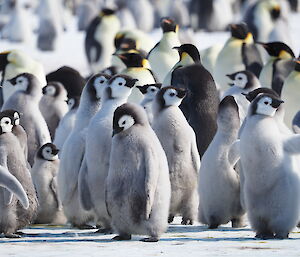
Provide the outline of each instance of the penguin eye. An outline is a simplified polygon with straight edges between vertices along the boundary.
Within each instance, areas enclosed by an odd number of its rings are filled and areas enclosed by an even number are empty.
[[[152,87],[151,92],[155,92],[155,88],[154,90]]]
[[[175,93],[171,93],[169,94],[171,97],[175,96]]]
[[[124,121],[123,120],[122,125],[125,125],[126,123],[126,121]]]
[[[9,124],[11,122],[7,121],[6,120],[5,124]]]
[[[268,101],[264,101],[264,104],[267,105],[270,103]]]
[[[101,79],[100,84],[102,84],[106,81],[102,80]]]
[[[121,86],[124,84],[121,82],[119,82],[118,85]]]

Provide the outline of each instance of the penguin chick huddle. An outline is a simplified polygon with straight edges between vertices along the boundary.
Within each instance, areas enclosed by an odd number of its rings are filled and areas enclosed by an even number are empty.
[[[198,221],[212,229],[231,221],[233,229],[245,226],[246,216],[258,239],[285,239],[300,222],[300,136],[299,107],[300,62],[287,44],[281,41],[266,42],[270,39],[257,27],[254,34],[252,22],[231,24],[229,38],[217,53],[211,54],[215,48],[200,53],[194,44],[180,42],[179,25],[174,18],[166,16],[159,19],[162,36],[156,45],[147,33],[134,29],[121,29],[121,20],[114,9],[105,8],[86,24],[84,49],[92,74],[85,80],[77,70],[64,66],[46,76],[40,64],[19,50],[12,50],[0,54],[2,77],[0,92],[3,103],[0,115],[0,232],[7,237],[20,237],[19,230],[31,224],[67,224],[80,229],[98,229],[95,233],[114,234],[113,240],[130,240],[133,235],[145,235],[144,242],[157,242],[177,215],[181,216],[181,225],[192,225]],[[260,12],[268,10],[265,14],[266,19],[278,19],[280,12],[276,0],[265,0],[254,3],[245,15],[246,20]],[[199,1],[200,9],[205,7],[214,12],[218,10]],[[197,27],[205,26],[205,21],[199,18]],[[215,30],[217,23],[211,23],[207,30]],[[215,13],[204,18],[216,21]],[[89,8],[87,2],[81,12],[86,12]],[[190,5],[197,6],[195,1],[190,1]],[[267,27],[271,35],[274,28]],[[147,25],[137,22],[142,28]],[[122,15],[128,16],[124,8]],[[260,19],[260,25],[267,21]],[[269,56],[263,57],[262,51]]]

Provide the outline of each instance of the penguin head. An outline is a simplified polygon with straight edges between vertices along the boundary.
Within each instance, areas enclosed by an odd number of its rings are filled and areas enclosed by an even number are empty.
[[[8,60],[8,56],[10,53],[10,51],[4,51],[6,52],[1,52],[0,55],[0,71],[4,71],[6,67],[9,62]]]
[[[42,89],[42,93],[47,96],[56,98],[57,97],[61,97],[65,99],[67,99],[67,92],[64,87],[60,82],[55,81],[51,81]]]
[[[168,17],[163,17],[165,18],[161,18],[160,25],[163,31],[163,33],[172,32],[178,32],[179,27],[174,20]]]
[[[162,85],[161,83],[157,83],[155,84],[148,84],[141,86],[137,86],[137,87],[144,96],[145,99],[153,100],[158,92]]]
[[[37,79],[33,74],[27,73],[22,73],[11,79],[8,81],[12,84],[10,85],[17,87],[17,90],[25,92],[28,94],[40,94],[40,88],[38,84],[39,83]]]
[[[8,109],[3,111],[0,113],[0,119],[3,115],[4,116],[10,117],[13,121],[13,125],[16,126],[20,125],[20,113],[17,111],[12,109]]]
[[[126,75],[115,75],[108,81],[108,85],[105,92],[109,100],[110,99],[118,99],[116,98],[123,99],[127,99],[131,93],[133,87],[138,80]]]
[[[100,13],[100,17],[108,16],[113,15],[115,14],[115,10],[107,8],[103,8]]]
[[[230,27],[231,32],[231,36],[236,39],[245,41],[247,43],[252,43],[253,41],[253,37],[249,30],[248,25],[244,23],[239,23],[241,24],[231,24]]]
[[[262,94],[266,94],[271,95],[275,98],[279,98],[279,95],[272,89],[264,87],[259,87],[261,88],[258,88],[246,94],[242,93],[250,103],[251,102],[259,95]]]
[[[70,98],[66,101],[67,103],[69,111],[70,110],[72,110],[78,107],[80,102],[80,97],[77,97],[75,96]]]
[[[50,143],[47,143],[40,147],[40,148],[37,153],[37,157],[41,159],[43,159],[49,161],[53,161],[58,159],[58,153],[59,151],[54,144]]]
[[[263,46],[263,47],[268,53],[271,57],[274,57],[284,59],[290,59],[295,57],[294,53],[293,52],[289,46],[282,42],[277,41],[277,42],[264,43],[258,42],[257,43]]]
[[[141,67],[148,68],[149,66],[148,60],[146,58],[143,54],[138,51],[131,51],[127,52],[118,54],[114,54],[126,65],[127,68],[137,67]]]
[[[87,94],[90,100],[93,101],[98,102],[100,99],[102,95],[103,91],[106,86],[108,81],[110,78],[110,76],[106,74],[102,73],[97,73],[90,78],[87,83],[84,90]]]
[[[148,125],[149,127],[149,124],[147,116],[144,109],[139,105],[131,103],[125,103],[117,108],[114,113],[113,120],[113,136],[122,132],[129,131],[129,130],[132,126],[139,125],[143,126]]]
[[[280,98],[275,97],[275,96],[270,94],[262,93],[263,94],[259,94],[252,102],[250,106],[250,115],[261,115],[273,117],[275,115],[276,111],[283,102]]]
[[[300,60],[298,57],[298,60],[295,60],[295,66],[294,70],[298,72],[300,72]]]
[[[137,45],[135,40],[131,38],[124,38],[117,49],[120,50],[124,51],[128,51],[133,49],[137,49]]]
[[[1,111],[0,116],[0,134],[11,132],[12,132],[13,126],[13,122],[14,122],[12,117],[9,115],[4,115]]]
[[[266,0],[265,1],[261,1],[261,7],[268,11],[272,20],[275,21],[280,17],[281,13],[281,7],[277,0]]]
[[[226,76],[230,78],[233,82],[228,85],[232,86],[236,86],[242,89],[249,89],[255,86],[258,82],[256,77],[252,72],[245,70],[244,71],[240,71],[232,74],[227,74]]]
[[[192,63],[199,63],[200,61],[200,55],[198,50],[197,47],[192,44],[184,44],[178,47],[173,47],[174,50],[175,48],[178,52],[180,57],[180,61],[185,59],[188,58],[192,59]]]
[[[179,88],[177,88],[170,86],[166,87],[164,87],[160,89],[156,96],[156,102],[159,104],[160,108],[161,109],[166,108],[172,106],[176,106],[178,107],[181,103],[186,94],[186,90]]]
[[[240,127],[240,123],[239,112],[238,106],[233,96],[229,95],[228,95],[221,101],[219,105],[217,121],[218,127],[220,130],[232,133],[234,130],[237,134]]]

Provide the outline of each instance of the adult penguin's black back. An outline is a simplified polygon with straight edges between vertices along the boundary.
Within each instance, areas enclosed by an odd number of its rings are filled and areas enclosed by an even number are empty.
[[[216,85],[212,76],[200,63],[195,64],[180,68],[173,72],[173,87],[184,88],[187,90],[187,95],[180,106],[189,123],[194,130],[196,135],[197,145],[200,156],[202,157],[212,140],[217,130],[217,116],[219,101],[219,97]]]

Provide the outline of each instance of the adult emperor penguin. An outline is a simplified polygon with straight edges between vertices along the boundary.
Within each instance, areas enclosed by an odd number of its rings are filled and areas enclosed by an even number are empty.
[[[126,75],[138,80],[136,84],[138,86],[142,86],[146,84],[155,84],[157,81],[155,76],[152,71],[152,70],[149,69],[149,63],[146,58],[145,58],[139,53],[133,50],[126,53],[116,55],[123,61],[127,68],[120,72],[120,74]],[[143,98],[143,96],[139,90],[138,88],[133,88],[132,92],[129,98],[128,99],[129,102],[140,103]]]
[[[137,86],[137,87],[141,92],[144,96],[144,97],[140,104],[145,110],[147,114],[147,115],[150,125],[152,124],[153,116],[152,104],[155,97],[162,85],[159,83],[155,83],[157,84],[147,84],[143,86]]]
[[[131,234],[139,234],[148,235],[151,237],[142,240],[148,242],[154,242],[158,241],[161,234],[166,231],[168,224],[168,216],[170,200],[170,186],[168,164],[165,153],[155,133],[150,126],[145,112],[142,107],[131,103],[127,103],[117,108],[114,114],[113,125],[113,135],[111,152],[110,157],[110,165],[107,179],[106,196],[107,207],[111,217],[112,225],[118,234],[113,240],[131,240]]]
[[[7,100],[18,88],[11,86],[8,80],[13,78],[18,75],[24,73],[30,73],[34,75],[39,80],[41,88],[46,85],[46,82],[44,70],[42,64],[41,64],[33,59],[28,55],[24,52],[20,50],[13,50],[9,51],[0,53],[0,73],[2,70],[2,78],[1,82],[2,90],[1,104]]]
[[[179,60],[174,66],[168,73],[164,79],[162,85],[164,86],[168,86],[173,84],[172,78],[173,76],[172,75],[173,73],[177,68],[186,66],[200,62],[200,55],[198,50],[195,45],[189,44],[184,44],[178,47],[174,47],[178,52],[179,56]]]
[[[58,175],[58,190],[59,196],[62,202],[64,212],[68,220],[74,227],[85,228],[90,228],[87,223],[94,220],[94,213],[91,211],[85,211],[81,206],[79,201],[78,180],[78,176],[84,155],[85,148],[86,130],[91,119],[99,109],[103,90],[109,77],[109,76],[101,73],[93,76],[87,83],[84,88],[80,99],[80,103],[76,115],[75,124],[73,130],[64,143],[60,157],[60,165]]]
[[[154,118],[152,123],[152,127],[160,141],[168,159],[171,187],[171,199],[168,223],[173,221],[174,217],[178,215],[182,216],[182,224],[187,225],[192,225],[197,218],[198,199],[197,184],[198,175],[200,167],[200,158],[196,142],[196,137],[192,128],[188,123],[185,117],[179,107],[183,98],[185,97],[186,91],[182,89],[179,89],[169,86],[161,89],[156,96],[153,105]]]
[[[246,123],[240,137],[239,149],[241,162],[245,179],[244,184],[245,203],[248,214],[248,218],[253,229],[256,233],[256,237],[263,239],[274,238],[281,239],[288,238],[289,232],[296,226],[299,221],[300,204],[300,180],[296,168],[293,164],[292,159],[292,155],[299,144],[299,136],[283,136],[277,125],[277,121],[274,117],[277,109],[281,104],[282,100],[271,95],[267,94],[259,94],[253,101],[250,106]]]
[[[0,193],[0,206],[1,204],[0,213],[1,217],[0,224],[0,233],[4,233],[5,237],[15,238],[21,236],[15,234],[18,230],[27,226],[33,222],[36,215],[38,203],[34,187],[29,170],[27,168],[27,162],[21,148],[18,138],[12,133],[13,123],[13,119],[5,114],[0,113],[0,175],[0,186],[1,184]]]
[[[151,50],[148,55],[148,59],[150,63],[152,69],[154,73],[157,77],[159,82],[162,82],[167,74],[172,68],[179,60],[178,52],[173,48],[181,45],[178,36],[178,26],[172,19],[168,18],[161,18],[161,27],[163,31],[163,35],[161,40]]]
[[[214,75],[217,84],[220,86],[221,90],[225,90],[228,89],[228,83],[231,82],[226,79],[226,74],[231,74],[238,71],[243,70],[248,70],[254,73],[258,77],[262,68],[263,64],[260,54],[253,40],[253,37],[248,28],[246,24],[243,23],[239,24],[235,24],[231,25],[231,37],[228,39],[223,48],[220,52],[217,58],[215,66]]]
[[[224,98],[219,105],[218,118],[218,130],[213,140],[204,155],[201,161],[201,166],[199,176],[199,220],[201,223],[208,224],[209,228],[217,228],[219,225],[228,223],[230,220],[232,223],[232,227],[240,227],[243,222],[242,217],[245,212],[241,207],[240,194],[240,182],[239,175],[234,169],[234,167],[239,158],[236,158],[234,154],[230,151],[231,146],[237,139],[240,126],[239,113],[238,106],[234,99],[234,97],[229,95]]]
[[[276,91],[280,96],[284,81],[293,69],[295,65],[293,58],[295,57],[293,52],[289,46],[282,42],[272,42],[268,43],[260,43],[268,53],[270,57],[268,61],[263,68],[259,77],[261,84],[265,87],[269,87]]]
[[[105,201],[105,185],[109,167],[109,158],[111,146],[111,142],[113,114],[117,107],[125,103],[131,92],[136,80],[128,76],[122,75],[115,75],[108,81],[107,86],[103,94],[103,100],[101,110],[92,118],[88,127],[85,145],[85,153],[79,176],[79,190],[81,203],[85,210],[89,210],[93,207],[96,213],[97,223],[102,226],[101,230],[98,232],[107,232],[111,230],[110,218],[107,212]]]
[[[55,135],[55,131],[58,126],[60,121],[68,111],[68,106],[66,102],[67,100],[67,92],[64,87],[60,82],[49,82],[43,89],[43,96],[39,103],[39,107],[42,114],[47,124],[52,140],[54,139]]]
[[[228,77],[233,81],[230,84],[231,87],[226,91],[222,97],[225,98],[225,97],[230,95],[234,97],[235,101],[238,106],[240,123],[242,124],[242,123],[245,118],[247,114],[249,105],[250,105],[249,101],[245,98],[243,94],[246,94],[252,91],[261,86],[259,81],[255,75],[252,72],[244,70],[246,71],[240,71],[232,74],[228,74],[227,77]]]
[[[179,88],[183,88],[187,90],[187,96],[184,98],[180,107],[192,128],[194,129],[196,136],[198,150],[201,158],[212,140],[216,132],[217,128],[216,122],[219,102],[218,92],[213,77],[199,62],[199,63],[176,69],[173,73],[173,86]]]
[[[40,224],[65,224],[67,220],[63,213],[61,201],[58,197],[57,188],[57,174],[59,166],[59,162],[58,155],[59,150],[51,143],[47,143],[40,148],[37,153],[35,157],[35,161],[31,171],[33,181],[37,194],[39,205],[37,218],[35,219],[35,223]]]
[[[10,80],[10,83],[19,89],[12,95],[7,100],[2,107],[2,110],[13,109],[23,114],[22,119],[20,119],[20,123],[25,130],[27,134],[28,138],[27,145],[28,143],[28,161],[31,166],[33,165],[34,159],[35,154],[39,147],[46,143],[51,142],[50,134],[45,120],[42,114],[39,109],[39,102],[42,96],[42,91],[40,83],[36,77],[32,74],[27,73],[23,73]]]
[[[90,24],[86,31],[85,44],[85,50],[88,61],[92,72],[97,72],[104,68],[110,66],[111,62],[111,56],[115,50],[114,43],[114,39],[116,34],[120,28],[120,23],[114,11],[110,9],[103,9],[99,16],[95,17]]]
[[[76,114],[77,111],[79,106],[80,98],[81,97],[74,97],[69,99],[68,98],[67,102],[69,110],[65,115],[60,121],[58,126],[55,132],[55,136],[53,142],[53,144],[57,146],[58,149],[62,149],[64,143],[67,138],[71,132],[75,124]]]

